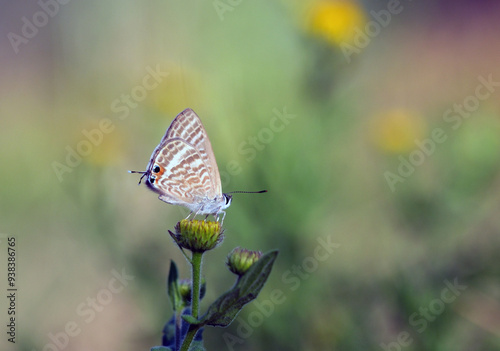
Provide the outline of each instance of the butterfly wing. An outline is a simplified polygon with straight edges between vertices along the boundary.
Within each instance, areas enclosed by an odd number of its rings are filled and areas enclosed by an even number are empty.
[[[164,145],[163,148],[158,151],[152,163],[154,167],[158,166],[159,172],[152,171],[146,183],[151,189],[159,194],[162,200],[172,204],[181,205],[191,208],[191,206],[196,205],[212,190],[212,185],[208,168],[199,152],[193,146],[178,138],[168,140]]]
[[[212,186],[206,188],[207,192],[203,194],[211,198],[222,195],[221,183],[220,176],[215,157],[210,141],[199,117],[193,110],[188,108],[177,115],[167,130],[165,135],[153,155],[160,152],[160,150],[164,150],[166,145],[172,140],[181,140],[193,148],[198,154],[208,173],[210,184]]]

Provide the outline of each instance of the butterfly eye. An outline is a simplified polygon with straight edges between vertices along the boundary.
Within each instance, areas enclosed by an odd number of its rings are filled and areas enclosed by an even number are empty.
[[[150,183],[154,183],[154,182],[156,178],[157,177],[151,176],[150,175],[149,181]]]
[[[161,169],[159,165],[155,165],[153,169],[153,172],[156,173],[160,172]]]

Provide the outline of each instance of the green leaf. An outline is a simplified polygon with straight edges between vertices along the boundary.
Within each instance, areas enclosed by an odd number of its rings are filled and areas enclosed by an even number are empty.
[[[203,341],[201,341],[193,340],[189,348],[189,351],[206,351],[206,350],[203,345]]]
[[[180,294],[178,280],[178,271],[175,263],[172,259],[171,262],[168,278],[168,282],[167,285],[168,295],[172,304],[173,310],[176,311],[182,308],[183,306],[182,298]]]
[[[276,249],[265,254],[255,263],[251,267],[243,276],[241,276],[233,288],[217,299],[209,308],[206,314],[198,321],[187,321],[193,324],[197,324],[226,327],[232,322],[243,306],[256,298],[263,287],[268,278],[278,254]]]
[[[182,315],[182,317],[187,323],[196,325],[199,324],[200,324],[198,320],[194,317],[190,315]]]
[[[152,351],[174,351],[171,348],[162,346],[156,346],[149,349]]]

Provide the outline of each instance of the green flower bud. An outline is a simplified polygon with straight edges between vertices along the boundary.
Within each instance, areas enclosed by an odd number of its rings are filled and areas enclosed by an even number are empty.
[[[185,305],[187,306],[191,306],[192,290],[192,283],[191,279],[183,279],[179,281],[179,292]],[[200,292],[200,300],[203,298],[206,292],[206,280],[202,277]]]
[[[221,243],[223,239],[223,231],[219,222],[196,220],[188,220],[184,219],[178,223],[175,228],[176,233],[169,232],[173,239],[181,248],[185,248],[193,252],[202,252],[213,249]]]
[[[253,251],[237,247],[231,251],[227,258],[227,262],[226,262],[229,267],[230,271],[237,275],[241,276],[262,256],[262,252],[258,251]]]

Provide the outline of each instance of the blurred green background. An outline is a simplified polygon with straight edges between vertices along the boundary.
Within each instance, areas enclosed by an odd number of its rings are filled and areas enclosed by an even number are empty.
[[[43,1],[38,2],[3,2],[1,14],[0,147],[1,295],[6,294],[6,237],[16,237],[18,286],[16,344],[9,343],[4,332],[0,340],[1,350],[146,350],[161,343],[161,329],[171,314],[165,283],[171,258],[177,262],[183,277],[188,278],[187,264],[167,233],[186,212],[162,202],[126,170],[144,170],[152,152],[177,113],[190,106],[200,115],[214,147],[225,191],[269,189],[266,195],[236,195],[225,219],[226,237],[222,245],[205,256],[204,273],[208,283],[202,309],[233,284],[234,276],[223,266],[226,255],[236,246],[265,251],[276,248],[281,251],[269,281],[255,303],[248,305],[229,328],[204,330],[207,350],[500,350],[499,218],[500,204],[500,87],[499,5],[492,1],[226,1]],[[117,272],[132,276],[117,292],[111,294],[109,285]],[[1,297],[0,324],[8,324],[7,298]],[[74,335],[66,337],[60,333],[69,327]]]

